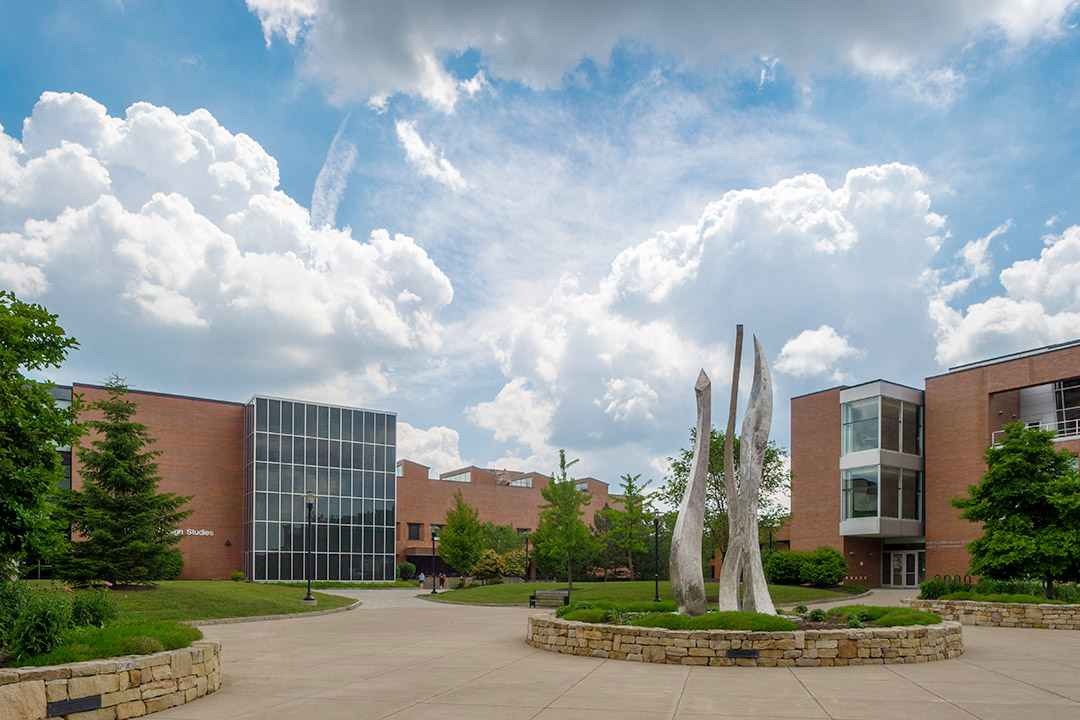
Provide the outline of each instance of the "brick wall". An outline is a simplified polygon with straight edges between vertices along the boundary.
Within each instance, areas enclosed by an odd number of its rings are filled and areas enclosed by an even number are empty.
[[[540,491],[549,481],[549,477],[532,473],[532,488],[499,485],[497,472],[471,467],[472,481],[467,483],[429,478],[429,467],[403,459],[399,464],[401,472],[397,479],[397,562],[404,562],[407,554],[429,555],[431,550],[431,524],[444,525],[447,510],[453,507],[453,494],[460,489],[466,502],[478,510],[480,521],[536,531],[540,506],[545,504]],[[622,496],[609,494],[607,484],[592,478],[583,478],[578,481],[586,481],[592,497],[590,504],[584,507],[583,522],[591,524],[596,513],[606,504],[617,508],[616,499]],[[420,540],[408,540],[408,523],[420,524]]]
[[[163,452],[157,459],[161,491],[193,496],[186,507],[195,511],[182,524],[182,529],[211,530],[214,536],[185,535],[178,545],[184,555],[185,567],[180,579],[225,579],[231,572],[243,569],[243,404],[138,391],[130,391],[127,397],[138,405],[137,421],[147,426],[149,435],[157,440],[151,448]],[[74,384],[73,391],[81,394],[87,404],[109,396],[102,387]],[[81,488],[80,467],[76,451],[73,455],[73,487]],[[100,418],[100,412],[86,412],[84,418]],[[81,441],[87,446],[94,437],[88,436]]]
[[[844,551],[844,543],[838,532],[840,520],[840,484],[839,461],[841,450],[841,418],[839,398],[840,388],[834,388],[809,395],[793,398],[791,402],[791,458],[793,478],[791,495],[792,519],[790,532],[791,550],[808,551],[824,545]]]

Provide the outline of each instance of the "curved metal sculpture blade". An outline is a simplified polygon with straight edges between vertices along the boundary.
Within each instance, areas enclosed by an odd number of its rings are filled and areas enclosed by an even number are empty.
[[[711,383],[705,371],[701,370],[695,388],[697,404],[697,431],[691,468],[672,538],[670,554],[670,580],[678,612],[694,616],[706,613],[705,591],[701,555],[707,480],[711,435]]]
[[[739,498],[743,559],[744,586],[742,608],[747,611],[775,614],[775,609],[770,597],[762,566],[758,536],[758,508],[764,459],[767,448],[773,408],[771,375],[760,343],[754,336],[755,366],[753,385],[742,428],[740,452],[740,479]]]

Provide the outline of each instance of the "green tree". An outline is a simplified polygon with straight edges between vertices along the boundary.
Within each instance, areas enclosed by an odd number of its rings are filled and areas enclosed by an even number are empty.
[[[968,487],[968,497],[956,497],[949,502],[961,511],[960,518],[983,523],[983,536],[969,543],[971,572],[995,579],[1011,579],[1036,576],[1045,580],[1047,597],[1053,598],[1055,581],[1077,579],[1080,575],[1080,477],[1075,464],[1076,455],[1065,450],[1055,451],[1053,443],[1054,432],[1026,427],[1021,421],[1005,425],[1006,436],[999,445],[989,447],[983,452],[987,470],[979,484]]]
[[[560,471],[554,474],[548,485],[540,490],[546,504],[540,506],[538,527],[534,535],[535,559],[538,567],[547,573],[561,565],[566,568],[568,588],[572,589],[573,560],[589,557],[595,546],[588,527],[581,518],[584,514],[582,508],[591,502],[591,494],[577,489],[576,482],[566,471],[579,460],[567,462],[564,450],[560,450]]]
[[[503,573],[509,576],[524,576],[526,571],[526,556],[524,550],[519,548],[511,550],[499,556],[500,561],[503,569]]]
[[[479,561],[472,570],[472,575],[484,583],[489,580],[502,577],[503,571],[503,566],[499,556],[492,549],[484,549]]]
[[[646,550],[645,538],[647,533],[646,525],[645,498],[641,492],[650,484],[637,485],[640,474],[634,475],[627,474],[621,477],[623,499],[615,501],[622,504],[622,509],[606,507],[603,511],[611,521],[611,527],[606,534],[605,542],[612,545],[619,550],[626,561],[631,581],[635,578],[633,558],[635,554]]]
[[[716,549],[726,554],[728,538],[728,505],[724,482],[724,459],[725,433],[713,428],[711,432],[707,482],[705,521],[705,534],[707,542],[703,543],[703,553],[707,558],[712,558]],[[791,490],[791,474],[787,461],[787,452],[770,440],[765,455],[762,471],[761,491],[758,510],[760,523],[771,524],[786,512],[774,499],[780,493]],[[690,428],[689,449],[681,449],[677,457],[669,457],[670,473],[664,484],[656,493],[656,497],[668,505],[678,507],[685,491],[693,457],[693,449],[696,438],[696,428]],[[740,441],[737,436],[734,440],[733,455],[736,474],[739,468]]]
[[[57,318],[38,305],[21,302],[10,292],[0,291],[0,579],[7,575],[12,563],[31,553],[46,558],[62,544],[60,525],[52,521],[51,499],[65,475],[57,447],[74,444],[81,431],[77,421],[78,399],[68,408],[59,407],[48,391],[53,385],[31,381],[23,374],[59,367],[77,342],[55,323]]]
[[[483,538],[477,510],[464,501],[461,491],[457,490],[454,494],[454,506],[445,514],[445,523],[440,533],[438,552],[440,557],[462,575],[470,574],[479,562],[483,551]]]
[[[513,550],[524,547],[525,539],[512,525],[496,525],[490,521],[486,521],[481,525],[482,545],[483,549],[490,549],[501,555]]]
[[[193,511],[181,509],[191,497],[158,492],[159,479],[155,459],[162,453],[145,449],[155,441],[149,436],[146,426],[134,421],[138,405],[126,398],[127,388],[122,379],[114,375],[106,383],[109,397],[94,402],[89,408],[101,412],[101,419],[88,420],[85,425],[98,434],[90,446],[79,450],[83,485],[81,490],[67,490],[59,496],[60,515],[82,539],[72,542],[69,554],[57,563],[58,574],[70,581],[83,584],[99,580],[111,580],[119,584],[149,584],[156,580],[173,578],[183,566],[180,551],[174,546],[180,541],[177,525]]]
[[[622,554],[620,549],[610,540],[614,527],[613,513],[618,513],[606,503],[604,507],[594,515],[593,523],[590,529],[595,547],[591,563],[603,571],[603,579],[607,582],[610,572],[618,568],[621,563]]]

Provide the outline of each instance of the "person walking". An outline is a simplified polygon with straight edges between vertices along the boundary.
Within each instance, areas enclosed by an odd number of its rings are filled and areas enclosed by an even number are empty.
[[[424,583],[425,579],[425,574],[421,571],[418,578],[419,582],[419,588],[423,588]]]
[[[440,590],[445,589],[445,585],[446,577],[444,572],[441,572],[439,576],[439,584]]]

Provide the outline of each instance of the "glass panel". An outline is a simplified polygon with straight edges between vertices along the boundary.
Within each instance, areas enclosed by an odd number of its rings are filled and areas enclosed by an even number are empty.
[[[317,470],[313,467],[307,467],[305,470],[305,481],[304,492],[317,493]]]
[[[261,462],[255,464],[255,489],[260,490],[266,490],[267,480],[267,464]]]
[[[348,441],[351,440],[352,414],[352,411],[347,409],[341,409],[341,439]]]
[[[878,512],[877,498],[878,494],[878,486],[877,467],[868,467],[842,471],[843,515],[843,520],[867,517],[876,517]]]
[[[282,436],[280,439],[280,459],[282,463],[292,463],[293,438],[289,436]]]
[[[267,457],[267,435],[264,433],[256,433],[256,460],[266,461]]]
[[[278,553],[267,553],[267,562],[266,579],[271,580],[278,580],[279,570],[279,557]]]
[[[333,524],[340,524],[340,498],[336,497],[329,497],[329,522]]]
[[[267,494],[263,492],[256,493],[255,514],[255,520],[266,520],[267,514]]]
[[[267,439],[267,455],[266,459],[270,462],[275,463],[280,462],[280,436],[276,434],[270,434]]]
[[[385,497],[389,499],[395,498],[396,492],[396,477],[392,474],[388,473],[385,477]]]
[[[330,408],[330,426],[329,438],[336,440],[341,438],[341,409],[336,407],[334,408]]]
[[[328,534],[326,525],[315,525],[315,544],[316,552],[321,553],[327,552],[327,544]]]
[[[293,431],[294,435],[305,435],[305,414],[306,406],[302,403],[295,403],[293,406]]]
[[[291,434],[293,425],[293,406],[292,402],[286,401],[281,401],[281,427],[280,431],[284,434]]]
[[[878,398],[874,397],[849,403],[845,403],[842,407],[842,420],[843,424],[842,453],[845,454],[878,448]]]
[[[384,444],[386,439],[385,424],[386,416],[383,414],[376,414],[375,419],[375,437],[374,442],[380,444]]]
[[[293,533],[293,527],[290,523],[281,524],[281,534],[280,532],[281,545],[280,549],[284,551],[292,551]]]
[[[370,444],[365,444],[363,447],[363,463],[362,467],[366,470],[374,470],[374,446]]]
[[[317,465],[317,440],[310,437],[306,439],[305,460],[305,464],[312,466]]]
[[[882,397],[880,409],[881,417],[881,449],[899,452],[900,446],[900,435],[901,401],[892,398]]]
[[[917,583],[921,584],[926,579],[925,552],[920,550],[917,554],[918,556],[918,572]]]
[[[920,440],[921,436],[921,407],[910,403],[904,403],[902,419],[902,444],[901,451],[908,454],[917,455],[921,454]]]
[[[378,445],[375,448],[375,458],[374,469],[379,472],[383,472],[387,470],[385,459],[386,461],[385,447]]]
[[[281,415],[280,401],[276,400],[269,400],[268,403],[268,430],[272,433],[280,433],[280,413]]]
[[[272,463],[267,466],[267,477],[266,490],[273,492],[278,492],[280,488],[280,465]]]
[[[880,467],[880,518],[899,518],[901,469],[892,467]]]
[[[916,583],[916,553],[910,552],[905,554],[905,584],[908,586],[914,586]]]
[[[256,552],[254,555],[253,579],[266,580],[266,552]]]
[[[333,467],[329,469],[328,477],[329,475],[329,489],[328,491],[331,496],[341,496],[341,471],[338,469]]]
[[[330,525],[327,529],[328,543],[330,552],[340,552],[340,528],[335,525]]]
[[[337,440],[329,440],[329,459],[328,466],[338,468],[342,466],[341,459],[341,443]]]
[[[910,520],[920,520],[921,491],[920,484],[921,474],[916,471],[908,470],[903,470],[902,499],[902,518]]]
[[[266,550],[266,527],[268,525],[264,522],[256,522],[254,525],[254,548],[257,550]]]
[[[329,463],[329,440],[325,439],[318,439],[318,465],[323,466],[327,466]]]
[[[892,567],[893,571],[892,584],[899,586],[903,584],[903,553],[892,553]]]
[[[891,565],[891,553],[887,552],[882,552],[882,577],[881,581],[883,585],[890,585]]]
[[[317,434],[317,424],[318,406],[312,405],[306,405],[306,430],[305,434],[309,437],[315,437]]]
[[[318,418],[318,438],[329,438],[329,407],[325,406],[317,406]]]
[[[257,398],[255,403],[256,407],[256,430],[263,431],[267,431],[267,400],[263,398]]]
[[[318,480],[316,493],[320,496],[325,496],[329,494],[328,468],[321,467],[317,469],[317,476]]]
[[[279,535],[280,531],[280,524],[272,522],[268,524],[267,531],[267,550],[278,550],[280,546],[280,539]]]
[[[375,414],[370,412],[364,412],[364,424],[363,441],[366,443],[373,443],[375,440]]]
[[[297,464],[301,464],[305,463],[305,439],[299,436],[293,437],[293,462]]]
[[[396,445],[396,417],[387,415],[386,418],[386,445]]]
[[[328,498],[320,496],[316,498],[315,509],[315,516],[318,523],[327,523],[328,507]]]

